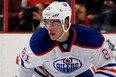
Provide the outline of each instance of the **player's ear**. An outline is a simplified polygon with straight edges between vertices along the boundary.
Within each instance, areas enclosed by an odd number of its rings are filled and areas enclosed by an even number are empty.
[[[69,24],[69,17],[67,17],[66,16],[64,25],[68,26]]]
[[[66,25],[70,24],[69,23],[68,19],[66,19],[65,22]]]

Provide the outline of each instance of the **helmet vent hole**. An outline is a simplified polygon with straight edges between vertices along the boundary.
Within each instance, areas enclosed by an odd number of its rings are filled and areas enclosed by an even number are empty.
[[[61,8],[60,11],[61,12],[62,12]]]

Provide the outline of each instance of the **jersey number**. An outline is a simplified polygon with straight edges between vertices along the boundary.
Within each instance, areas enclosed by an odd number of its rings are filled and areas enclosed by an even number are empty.
[[[109,54],[107,49],[103,49],[102,52],[104,56],[105,59],[108,60],[110,59],[110,54]]]
[[[22,57],[25,61],[29,63],[29,57],[26,53],[26,48],[24,48],[22,52]]]

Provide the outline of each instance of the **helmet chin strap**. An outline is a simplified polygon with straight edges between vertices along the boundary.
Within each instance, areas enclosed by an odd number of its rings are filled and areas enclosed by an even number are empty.
[[[64,36],[65,32],[63,32],[61,36],[56,39],[58,41]]]
[[[66,33],[69,31],[71,24],[70,22],[67,30],[65,29],[64,28],[64,24],[62,25],[63,29],[64,32],[63,32],[61,36],[56,39],[57,41],[61,39],[64,35]]]

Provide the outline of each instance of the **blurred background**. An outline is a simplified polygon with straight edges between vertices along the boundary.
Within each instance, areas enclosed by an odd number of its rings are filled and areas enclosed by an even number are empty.
[[[91,28],[93,28],[99,31],[100,32],[116,32],[116,0],[0,0],[0,32],[32,32],[36,31],[39,27],[43,25],[41,21],[42,13],[42,12],[51,2],[56,1],[65,1],[69,3],[72,9],[72,23],[78,24],[82,24],[87,26]]]

